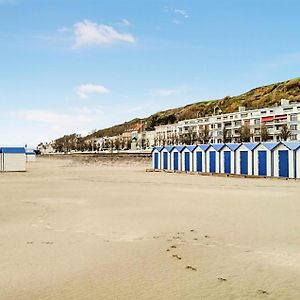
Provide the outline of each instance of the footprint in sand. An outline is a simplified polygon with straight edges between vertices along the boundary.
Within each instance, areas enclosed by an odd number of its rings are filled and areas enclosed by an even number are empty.
[[[222,282],[223,282],[227,281],[227,279],[222,277],[219,277],[218,280]]]
[[[181,260],[182,258],[176,254],[173,254],[172,257],[177,258],[175,259]]]
[[[54,243],[50,241],[45,241],[47,242],[42,242],[42,244],[52,245]]]
[[[258,292],[256,293],[263,295],[269,295],[269,292],[265,291],[267,290],[262,290],[260,289],[256,291]]]
[[[33,244],[35,242],[31,241],[27,241],[27,244]]]
[[[197,268],[190,266],[192,265],[188,265],[187,264],[186,269],[194,270],[192,271],[197,271]]]

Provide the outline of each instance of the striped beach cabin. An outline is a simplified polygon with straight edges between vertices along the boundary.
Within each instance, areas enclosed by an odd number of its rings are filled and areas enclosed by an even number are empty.
[[[206,150],[208,149],[209,145],[207,144],[199,144],[201,145],[197,145],[194,151],[194,155],[193,160],[194,160],[193,169],[194,172],[206,172]]]
[[[0,170],[6,172],[17,172],[26,171],[26,155],[25,148],[23,147],[1,147],[0,150]]]

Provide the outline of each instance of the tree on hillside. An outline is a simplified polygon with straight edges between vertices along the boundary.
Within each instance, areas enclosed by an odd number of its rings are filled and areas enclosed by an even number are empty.
[[[279,135],[281,140],[286,141],[291,135],[291,131],[287,125],[286,124],[282,126],[281,130]]]
[[[241,126],[238,131],[239,135],[239,141],[242,142],[250,142],[252,135],[250,130],[250,126],[247,124],[245,124]]]
[[[270,139],[270,135],[269,134],[268,129],[265,123],[264,122],[261,126],[260,133],[260,138],[262,142],[268,141]]]

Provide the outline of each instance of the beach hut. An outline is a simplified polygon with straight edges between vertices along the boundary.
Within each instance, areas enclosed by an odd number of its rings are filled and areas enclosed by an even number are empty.
[[[34,150],[32,149],[26,149],[26,161],[28,162],[32,162],[36,161],[36,154]]]
[[[177,171],[181,171],[182,169],[182,154],[181,156],[183,149],[184,151],[185,146],[178,145],[173,148],[170,153],[171,159],[171,170]]]
[[[163,149],[163,147],[161,146],[157,146],[153,148],[152,153],[153,169],[158,170],[156,169],[160,169],[162,168],[161,165],[161,152]]]
[[[299,170],[300,171],[299,163],[300,154],[299,156],[300,146],[300,142],[281,142],[274,150],[273,158],[274,160],[274,176],[277,177],[296,178],[300,178]]]
[[[194,152],[197,147],[196,145],[186,145],[182,152],[182,170],[187,172],[192,171],[193,171],[194,153]]]
[[[220,171],[220,152],[219,152],[222,148],[224,144],[210,144],[206,151],[206,172],[213,173],[219,173]]]
[[[196,172],[205,172],[206,170],[206,161],[205,156],[207,148],[208,150],[209,145],[207,144],[201,144],[195,147],[197,148],[194,149],[194,153],[193,160],[194,160],[193,167],[193,171]]]
[[[273,174],[273,151],[277,146],[280,142],[262,142],[257,145],[253,151],[253,173],[254,175],[263,176],[272,176]]]
[[[1,171],[8,172],[26,171],[26,157],[25,148],[21,147],[2,147],[0,148],[1,160]]]
[[[242,143],[236,150],[235,160],[236,170],[236,174],[247,175],[253,175],[253,150],[260,144],[258,143]]]
[[[170,170],[171,168],[171,152],[174,147],[175,146],[165,146],[161,151],[161,168],[165,170]]]
[[[235,174],[236,169],[235,166],[235,157],[237,148],[240,146],[240,143],[227,143],[229,144],[224,144],[220,151],[220,173],[231,174]]]

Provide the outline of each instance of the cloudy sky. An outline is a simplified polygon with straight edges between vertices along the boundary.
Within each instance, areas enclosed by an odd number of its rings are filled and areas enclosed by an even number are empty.
[[[238,94],[254,87],[300,76],[300,2],[296,0],[226,0],[183,0],[179,1],[145,0],[0,0],[0,144],[21,145],[28,144],[33,146],[42,141],[48,141],[64,134],[76,132],[85,134],[94,129],[98,129],[138,117],[143,117],[160,110],[199,101]]]

